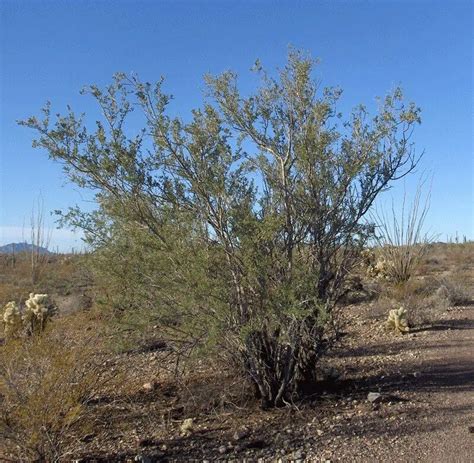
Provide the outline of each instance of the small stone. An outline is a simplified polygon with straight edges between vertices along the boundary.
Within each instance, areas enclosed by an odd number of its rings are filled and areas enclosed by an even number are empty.
[[[236,441],[241,440],[248,436],[249,434],[249,430],[245,428],[242,428],[234,433],[233,438]]]
[[[152,382],[148,382],[144,384],[143,383],[142,389],[146,392],[152,392],[155,388],[155,384]]]
[[[134,459],[135,462],[144,463],[153,463],[153,461],[155,461],[152,456],[144,455],[137,455]]]
[[[146,447],[153,446],[155,442],[154,441],[153,439],[149,438],[140,438],[142,439],[138,439],[138,446],[141,447]]]
[[[268,443],[265,441],[261,439],[257,439],[252,441],[251,441],[245,446],[249,449],[263,449],[268,446]]]
[[[317,429],[316,432],[319,437],[321,437],[324,433],[321,429]]]
[[[222,445],[223,446],[220,446],[218,450],[220,454],[225,454],[227,451],[228,450],[226,446]]]
[[[382,400],[382,394],[374,392],[369,392],[367,398],[367,400],[371,403],[375,404],[381,402]]]
[[[296,450],[298,451],[294,452],[293,457],[296,460],[300,460],[304,459],[306,455],[305,454],[302,450]]]

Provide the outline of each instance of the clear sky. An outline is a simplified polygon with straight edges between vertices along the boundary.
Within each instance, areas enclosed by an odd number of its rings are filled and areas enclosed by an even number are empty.
[[[48,160],[46,154],[31,148],[32,132],[16,125],[15,121],[37,113],[47,99],[53,101],[53,112],[63,112],[68,103],[78,112],[93,112],[91,99],[78,95],[82,86],[91,83],[106,85],[115,71],[137,72],[143,80],[154,81],[162,75],[167,79],[166,90],[175,96],[175,108],[185,115],[202,101],[203,74],[220,72],[229,68],[238,72],[243,88],[250,87],[249,69],[257,57],[269,69],[283,65],[289,44],[308,51],[322,61],[316,72],[325,85],[338,85],[344,89],[341,110],[347,111],[358,103],[365,103],[371,110],[376,108],[375,98],[401,83],[407,97],[422,107],[423,122],[415,134],[416,145],[426,152],[419,170],[434,174],[429,220],[430,228],[444,238],[457,232],[474,239],[473,188],[474,169],[473,150],[473,2],[450,0],[377,1],[177,0],[160,1],[132,0],[96,1],[0,0],[1,19],[0,32],[0,244],[21,240],[23,224],[27,227],[34,201],[41,193],[47,211],[84,203],[87,198],[65,180],[59,166]],[[65,250],[78,244],[78,240],[67,231],[54,231],[51,244]],[[413,177],[405,186],[410,195],[417,177]],[[402,185],[389,194],[399,199]],[[49,226],[54,227],[54,217],[48,217]]]

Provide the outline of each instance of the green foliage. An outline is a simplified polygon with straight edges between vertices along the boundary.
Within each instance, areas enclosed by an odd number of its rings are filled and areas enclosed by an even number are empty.
[[[211,346],[218,345],[232,360],[244,367],[265,405],[279,405],[314,379],[316,361],[328,346],[327,320],[342,291],[342,283],[373,228],[361,222],[378,194],[415,167],[417,160],[409,140],[413,125],[419,121],[419,109],[412,104],[406,106],[398,89],[383,100],[379,114],[370,120],[366,109],[360,106],[344,124],[335,108],[342,91],[334,87],[321,90],[312,77],[315,61],[292,49],[285,67],[274,79],[256,64],[263,85],[253,94],[245,98],[239,91],[235,74],[229,72],[206,79],[209,97],[202,107],[193,111],[190,122],[167,114],[171,97],[163,92],[163,80],[153,85],[119,73],[104,91],[93,85],[84,91],[96,99],[105,118],[92,131],[72,110],[52,123],[49,104],[45,107],[43,121],[33,117],[20,123],[37,131],[36,146],[46,149],[51,158],[62,163],[68,178],[80,186],[95,191],[99,210],[89,215],[73,209],[63,219],[85,230],[87,239],[95,249],[96,268],[105,276],[109,295],[119,310],[143,310],[153,313],[158,325]],[[135,108],[142,114],[145,128],[132,137],[126,123]]]

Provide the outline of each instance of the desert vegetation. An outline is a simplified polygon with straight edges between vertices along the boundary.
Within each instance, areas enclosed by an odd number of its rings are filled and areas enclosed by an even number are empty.
[[[351,355],[376,341],[407,349],[417,333],[435,326],[453,307],[470,304],[473,265],[473,243],[441,244],[423,232],[428,206],[422,203],[420,190],[407,214],[376,214],[374,202],[396,182],[411,173],[420,161],[411,137],[420,120],[420,108],[406,101],[398,88],[380,100],[379,112],[371,117],[363,105],[344,118],[337,110],[341,89],[321,86],[314,78],[315,60],[292,48],[285,67],[273,74],[256,62],[254,69],[261,81],[255,92],[242,93],[234,72],[206,77],[206,101],[188,117],[173,117],[163,79],[152,85],[133,75],[117,74],[109,87],[88,86],[83,93],[96,101],[103,118],[95,123],[69,109],[67,114],[53,117],[49,103],[41,115],[19,122],[34,132],[34,144],[63,166],[68,181],[95,194],[97,209],[91,213],[75,207],[61,214],[62,224],[82,229],[90,252],[80,256],[46,254],[0,255],[0,307],[4,331],[0,354],[0,439],[0,459],[30,461],[68,461],[74,458],[101,461],[152,461],[171,459],[276,456],[304,460],[298,438],[288,439],[296,422],[319,439],[335,430],[329,402],[348,410],[368,401],[376,412],[385,398],[364,376],[393,364],[393,359],[354,360]],[[43,241],[41,213],[32,225],[34,243]],[[361,408],[350,417],[363,415],[368,410]],[[268,421],[275,432],[262,431]],[[143,129],[133,133],[139,119]],[[231,441],[218,430],[232,433]]]
[[[261,75],[262,85],[252,96],[241,96],[234,73],[206,77],[209,99],[202,108],[194,110],[190,123],[166,115],[170,98],[163,90],[163,81],[154,85],[120,74],[106,90],[93,85],[84,91],[96,99],[106,120],[97,122],[97,129],[90,134],[84,121],[71,112],[51,122],[49,105],[44,110],[44,119],[31,118],[20,123],[37,131],[36,146],[46,149],[52,159],[62,162],[70,179],[82,187],[97,190],[98,211],[89,215],[73,209],[64,219],[86,230],[91,245],[103,251],[103,258],[114,246],[122,256],[134,240],[132,255],[154,249],[152,275],[136,268],[147,280],[127,279],[147,299],[146,287],[155,286],[151,303],[156,307],[158,320],[169,330],[179,329],[182,334],[206,346],[218,340],[219,350],[244,371],[265,407],[283,405],[314,383],[317,361],[331,343],[332,309],[340,296],[344,280],[372,230],[362,221],[378,194],[414,169],[418,160],[409,137],[420,120],[419,109],[413,104],[404,104],[401,90],[397,89],[384,99],[379,113],[369,123],[366,109],[361,106],[341,125],[335,107],[341,91],[333,88],[320,89],[312,77],[314,60],[292,49],[286,66],[276,78],[270,77],[257,62],[254,70]],[[142,111],[145,127],[136,137],[127,138],[126,121],[133,108]],[[115,265],[115,256],[111,256],[106,268]],[[128,303],[119,294],[120,304]]]

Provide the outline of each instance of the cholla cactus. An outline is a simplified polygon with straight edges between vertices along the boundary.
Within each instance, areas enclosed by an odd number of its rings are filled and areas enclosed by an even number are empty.
[[[43,331],[49,319],[56,314],[57,310],[50,302],[48,294],[38,294],[30,293],[29,299],[25,303],[26,307],[25,312],[22,318],[24,324],[28,326],[28,330],[30,334],[36,334]]]
[[[0,320],[2,322],[5,335],[6,339],[16,336],[20,331],[22,327],[22,319],[20,311],[18,305],[13,300],[5,305],[2,317]]]
[[[403,334],[409,331],[409,328],[407,320],[407,311],[403,306],[397,309],[390,310],[388,318],[386,324],[388,328],[397,332],[398,333]]]
[[[366,273],[369,277],[377,279],[390,279],[390,267],[389,263],[382,257],[377,257],[374,251],[370,249],[365,249],[362,253],[363,258],[366,266]]]
[[[193,434],[194,428],[194,419],[192,418],[188,418],[184,420],[181,426],[181,433],[186,436]]]
[[[373,250],[369,248],[368,248],[361,250],[361,257],[366,266],[369,266],[375,259],[375,254]]]

